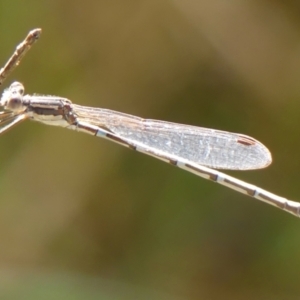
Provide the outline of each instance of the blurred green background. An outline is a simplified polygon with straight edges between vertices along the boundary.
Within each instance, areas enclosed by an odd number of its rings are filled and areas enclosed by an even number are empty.
[[[0,137],[0,299],[7,299],[281,299],[299,299],[300,241],[300,221],[295,217],[238,193],[146,156],[91,136],[27,121]],[[1,66],[31,28],[40,27],[44,30],[41,38],[6,82],[3,89],[15,80],[23,82],[27,92],[63,96],[78,104],[108,108],[139,116],[244,133],[260,140],[272,151],[274,162],[268,169],[246,172],[227,172],[236,177],[293,200],[300,199],[299,179],[300,121],[300,3],[293,1],[148,0],[74,1],[60,0],[39,1],[1,0],[0,5]]]

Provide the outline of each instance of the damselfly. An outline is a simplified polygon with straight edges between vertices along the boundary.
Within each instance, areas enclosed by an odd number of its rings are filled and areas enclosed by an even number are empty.
[[[56,96],[24,95],[24,88],[22,84],[14,81],[9,88],[5,90],[0,101],[0,107],[4,108],[0,115],[0,133],[4,132],[15,125],[26,119],[34,120],[45,124],[58,126],[86,133],[113,141],[132,149],[150,155],[202,177],[218,183],[267,203],[273,205],[298,217],[300,216],[300,203],[288,200],[213,169],[247,170],[263,168],[271,163],[271,155],[268,149],[258,141],[246,135],[211,129],[162,121],[146,119],[106,109],[87,107],[74,104],[68,99]]]

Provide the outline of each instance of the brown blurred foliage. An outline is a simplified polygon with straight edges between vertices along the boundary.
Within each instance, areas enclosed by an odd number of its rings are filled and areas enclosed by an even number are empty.
[[[145,156],[87,135],[27,122],[0,137],[0,267],[2,278],[0,285],[0,299],[273,299],[297,299],[300,292],[298,281],[300,258],[299,220],[278,210]],[[273,154],[274,164],[266,170],[231,173],[239,178],[291,199],[299,198],[298,177],[300,86],[300,4],[294,1],[178,1],[135,0],[91,1],[14,1],[2,0],[0,6],[0,58],[2,63],[31,28],[42,27],[42,36],[5,85],[16,79],[24,83],[28,93],[59,95],[83,105],[105,107],[145,117],[239,132],[255,137],[267,145]]]

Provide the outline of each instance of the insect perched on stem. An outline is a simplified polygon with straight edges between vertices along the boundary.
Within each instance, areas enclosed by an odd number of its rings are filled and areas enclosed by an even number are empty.
[[[53,125],[87,133],[110,140],[137,151],[153,156],[170,164],[186,170],[199,176],[218,183],[286,211],[298,217],[300,216],[300,203],[288,200],[257,187],[220,172],[214,169],[246,170],[263,168],[271,164],[271,154],[265,146],[253,138],[240,134],[156,120],[146,119],[106,109],[87,107],[74,104],[68,99],[56,96],[24,95],[24,88],[22,84],[14,81],[9,88],[5,90],[0,101],[0,106],[4,109],[0,114],[0,133],[4,132],[15,125],[26,119],[34,120],[49,125]],[[6,64],[0,71],[0,85],[5,79],[18,64],[21,59],[40,35],[41,29],[35,29],[30,32],[27,37],[18,47]]]

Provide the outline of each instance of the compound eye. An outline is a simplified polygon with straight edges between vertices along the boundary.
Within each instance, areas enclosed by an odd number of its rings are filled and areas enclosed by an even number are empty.
[[[0,102],[0,107],[2,107],[6,110],[8,110],[16,112],[20,112],[25,110],[27,108],[24,106],[23,99],[24,87],[21,83],[17,82],[13,82],[10,87],[6,90],[4,92],[2,95]]]
[[[6,107],[8,110],[15,111],[21,108],[22,104],[22,100],[20,96],[18,97],[17,95],[13,97],[9,99],[9,100],[6,105]]]
[[[9,88],[9,90],[10,90],[12,94],[18,94],[23,95],[24,93],[24,86],[19,82],[13,82]]]

